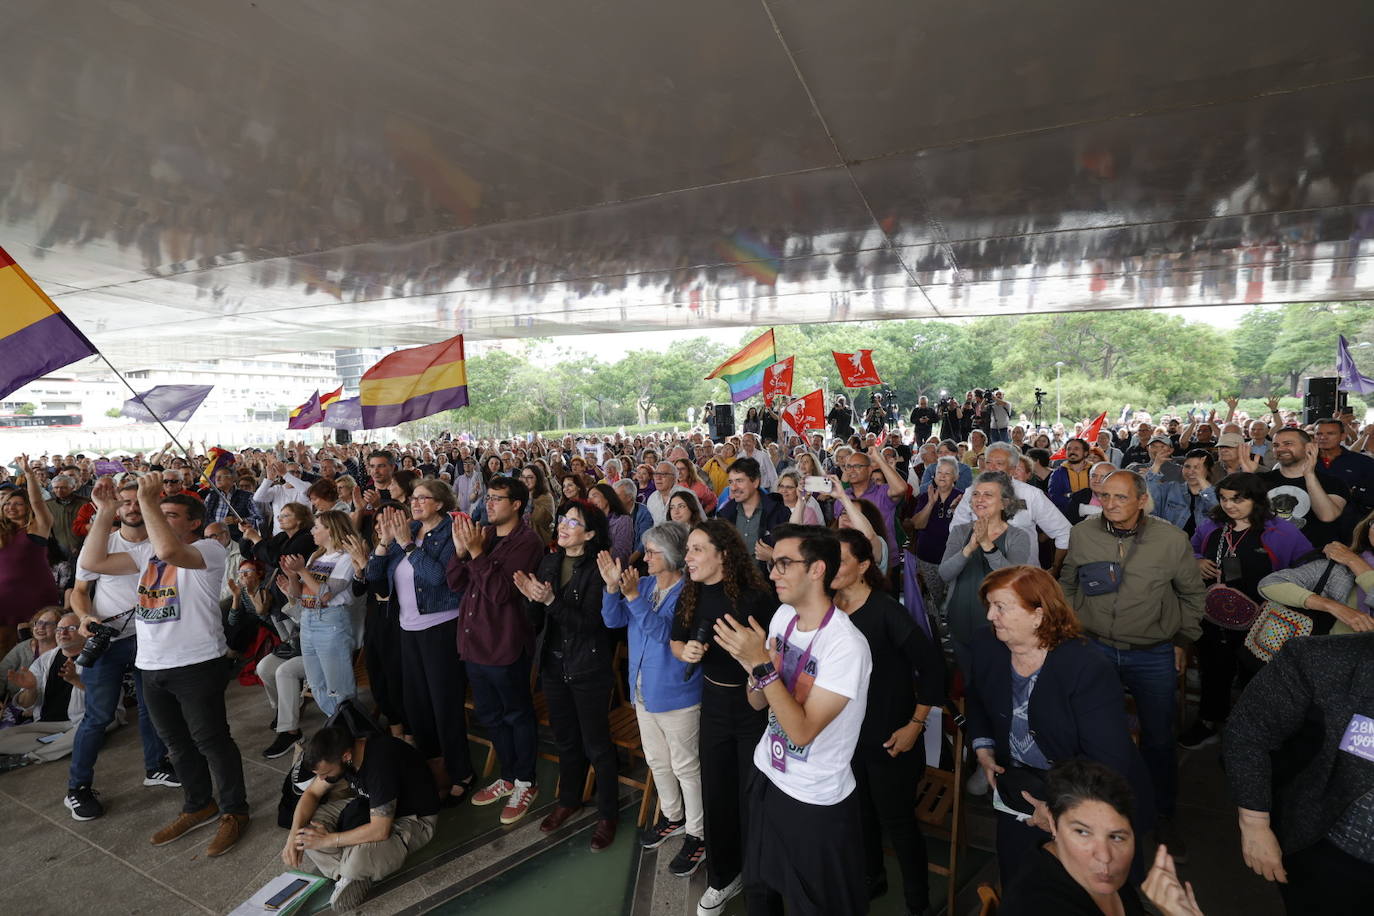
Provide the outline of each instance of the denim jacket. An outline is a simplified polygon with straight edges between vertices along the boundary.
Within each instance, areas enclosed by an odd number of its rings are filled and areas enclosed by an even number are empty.
[[[670,588],[656,609],[652,606],[653,577],[642,579],[640,593],[632,602],[622,594],[602,593],[602,618],[608,628],[626,627],[629,652],[629,696],[637,700],[641,692],[645,710],[652,713],[667,712],[691,707],[701,702],[703,677],[700,667],[684,682],[686,664],[673,656],[669,645],[674,614],[683,584],[682,578]]]
[[[1185,482],[1171,481],[1149,486],[1149,491],[1154,501],[1153,515],[1183,529],[1188,521],[1190,494]],[[1195,525],[1200,525],[1207,520],[1209,511],[1219,503],[1214,487],[1208,486],[1198,493],[1194,513]]]
[[[447,583],[446,573],[448,561],[455,553],[452,541],[452,520],[445,514],[441,522],[425,536],[422,543],[409,554],[415,585],[417,608],[422,615],[455,611],[461,603],[463,593],[451,591]],[[378,593],[394,593],[395,570],[408,555],[394,540],[389,546],[386,555],[379,556],[374,553],[370,556],[366,574],[369,585]],[[413,521],[410,528],[412,540],[416,537],[421,523]]]

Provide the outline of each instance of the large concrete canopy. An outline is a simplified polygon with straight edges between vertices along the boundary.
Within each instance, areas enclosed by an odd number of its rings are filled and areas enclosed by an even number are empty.
[[[431,341],[462,331],[476,338],[792,322],[1374,297],[1374,196],[1374,5],[1366,0],[1112,3],[937,3],[924,0],[477,1],[467,0],[87,0],[5,4],[6,53],[0,59],[0,241],[112,358],[128,363]]]

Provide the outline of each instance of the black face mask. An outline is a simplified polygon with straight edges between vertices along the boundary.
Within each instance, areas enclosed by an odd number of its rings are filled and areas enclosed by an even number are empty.
[[[331,777],[322,777],[327,784],[337,784],[341,779],[350,778],[356,775],[357,772],[350,762],[345,761],[341,763],[341,774]]]

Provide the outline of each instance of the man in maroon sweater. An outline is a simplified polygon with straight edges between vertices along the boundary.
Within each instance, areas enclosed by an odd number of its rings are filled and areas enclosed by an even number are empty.
[[[487,486],[486,511],[490,525],[480,526],[464,515],[456,516],[453,530],[455,553],[446,570],[449,588],[462,593],[457,641],[473,692],[476,718],[486,728],[500,762],[500,778],[472,795],[472,804],[480,806],[507,799],[500,819],[504,825],[516,822],[526,814],[537,796],[535,777],[537,723],[530,688],[530,670],[535,637],[524,608],[524,599],[512,582],[515,571],[534,572],[545,550],[540,538],[524,522],[523,514],[530,497],[527,486],[515,477],[494,477]]]

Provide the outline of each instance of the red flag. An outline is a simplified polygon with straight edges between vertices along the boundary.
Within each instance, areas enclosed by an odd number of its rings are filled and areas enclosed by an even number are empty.
[[[771,407],[775,397],[785,399],[791,396],[793,380],[793,371],[795,356],[790,356],[785,359],[770,365],[765,371],[763,385],[764,402]]]
[[[808,430],[825,429],[825,417],[823,393],[818,389],[803,397],[795,400],[783,411],[783,419],[804,439]]]
[[[1098,437],[1107,415],[1105,411],[1092,421],[1092,422],[1080,437],[1088,443],[1090,449],[1096,446]],[[1062,448],[1052,455],[1050,460],[1062,460],[1067,457],[1065,448]]]
[[[844,388],[859,388],[880,385],[881,381],[874,365],[871,349],[863,349],[853,353],[843,353],[832,351]]]

